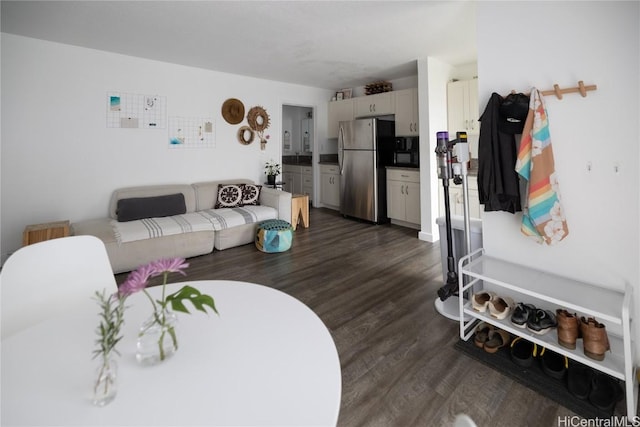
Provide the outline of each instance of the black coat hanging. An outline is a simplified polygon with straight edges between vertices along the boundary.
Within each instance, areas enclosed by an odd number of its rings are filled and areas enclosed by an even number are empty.
[[[478,152],[478,180],[479,202],[484,205],[484,211],[506,211],[512,213],[521,211],[519,180],[515,167],[517,156],[517,150],[514,134],[500,131],[499,124],[501,119],[500,109],[503,99],[499,94],[493,93],[480,119],[481,123],[480,130]]]

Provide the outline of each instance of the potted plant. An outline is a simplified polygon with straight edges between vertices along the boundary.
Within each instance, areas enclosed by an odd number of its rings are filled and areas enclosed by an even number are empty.
[[[281,174],[281,165],[273,160],[270,160],[270,161],[266,163],[265,169],[265,173],[267,176],[267,181],[269,185],[275,185],[276,179],[277,176]]]

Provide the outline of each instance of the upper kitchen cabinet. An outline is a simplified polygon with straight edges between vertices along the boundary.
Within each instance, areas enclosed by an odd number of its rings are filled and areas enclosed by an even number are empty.
[[[400,90],[395,92],[395,130],[396,136],[419,136],[418,117],[418,92],[417,87],[413,89]]]
[[[328,121],[327,138],[338,138],[338,123],[341,121],[350,121],[354,119],[354,104],[353,99],[345,99],[347,100],[330,101],[328,108]]]
[[[476,78],[471,80],[465,80],[449,82],[447,87],[448,111],[448,130],[450,135],[454,135],[459,131],[465,131],[471,135],[478,135],[480,130],[478,98],[478,84]]]
[[[385,115],[394,114],[394,96],[395,92],[387,92],[383,93],[377,94],[354,98],[355,100],[355,117],[367,117]]]

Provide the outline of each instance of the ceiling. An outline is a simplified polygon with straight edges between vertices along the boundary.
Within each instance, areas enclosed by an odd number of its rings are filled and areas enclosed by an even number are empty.
[[[360,86],[379,80],[392,80],[417,75],[417,59],[431,56],[455,66],[476,62],[475,2],[471,1],[153,1],[1,1],[1,27],[2,32],[189,66],[334,90]]]

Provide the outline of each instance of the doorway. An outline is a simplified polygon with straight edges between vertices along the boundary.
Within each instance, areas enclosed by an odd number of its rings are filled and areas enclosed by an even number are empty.
[[[317,169],[314,165],[313,156],[315,149],[315,131],[314,108],[310,106],[283,104],[282,109],[282,160],[283,170],[282,179],[284,183],[283,189],[294,194],[308,194],[311,202],[316,200],[315,194]]]

